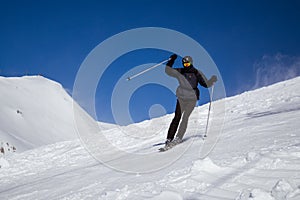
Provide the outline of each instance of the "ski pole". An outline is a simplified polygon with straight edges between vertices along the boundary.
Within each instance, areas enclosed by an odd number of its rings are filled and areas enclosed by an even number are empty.
[[[204,137],[207,137],[207,133],[208,129],[209,120],[211,108],[212,100],[214,89],[214,85],[212,85],[212,90],[210,96],[210,100],[208,114],[206,128],[205,132]]]
[[[145,73],[148,71],[149,71],[155,68],[168,61],[170,60],[168,59],[166,60],[165,60],[155,65],[140,72],[132,76],[127,78],[128,81],[132,79]]]

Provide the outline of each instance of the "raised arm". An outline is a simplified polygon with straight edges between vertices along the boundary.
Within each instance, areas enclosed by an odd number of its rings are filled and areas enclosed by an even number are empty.
[[[175,77],[177,77],[179,75],[178,72],[180,69],[173,69],[172,67],[174,63],[175,59],[176,61],[177,56],[178,55],[174,54],[170,56],[169,60],[166,65],[165,69],[165,73],[170,76]]]

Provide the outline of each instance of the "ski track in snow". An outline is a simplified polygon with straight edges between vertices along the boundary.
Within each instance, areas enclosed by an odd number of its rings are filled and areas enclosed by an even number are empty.
[[[216,108],[221,101],[226,101],[226,118],[223,132],[215,147],[208,157],[200,160],[199,152],[204,142],[200,136],[205,129],[207,110],[207,105],[196,108],[191,116],[185,142],[166,152],[157,152],[158,146],[152,146],[163,141],[166,134],[165,128],[169,125],[173,115],[170,115],[122,128],[114,127],[105,131],[110,134],[106,138],[119,148],[132,153],[158,153],[162,160],[165,156],[173,156],[189,145],[191,145],[180,158],[170,165],[158,171],[142,174],[133,174],[121,172],[107,167],[93,158],[84,148],[78,139],[63,141],[41,146],[17,153],[8,155],[0,159],[0,185],[0,199],[10,199],[15,200],[22,199],[69,199],[138,200],[143,199],[158,200],[175,199],[196,200],[244,200],[248,199],[275,200],[279,199],[300,200],[300,127],[299,123],[300,115],[300,77],[294,79],[212,103]],[[127,138],[121,130],[130,131],[145,126],[149,129],[156,124],[160,124],[162,132],[140,143],[134,138]],[[158,160],[149,160],[149,162],[161,162]],[[217,121],[218,115],[213,115]],[[148,164],[141,162],[141,166]]]

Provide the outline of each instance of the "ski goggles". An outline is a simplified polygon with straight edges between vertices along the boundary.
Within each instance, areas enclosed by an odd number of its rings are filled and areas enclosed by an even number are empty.
[[[191,63],[189,62],[183,62],[183,66],[186,67],[192,66],[191,65]]]

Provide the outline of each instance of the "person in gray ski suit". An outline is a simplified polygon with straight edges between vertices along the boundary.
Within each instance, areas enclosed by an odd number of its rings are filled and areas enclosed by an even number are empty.
[[[182,61],[183,68],[172,68],[173,64],[177,57],[174,53],[170,58],[166,65],[165,70],[166,74],[177,79],[179,83],[179,85],[176,91],[177,100],[175,112],[175,115],[169,127],[167,136],[166,145],[174,145],[182,142],[183,137],[186,131],[189,117],[193,110],[196,105],[197,100],[199,100],[200,93],[198,88],[198,84],[206,88],[210,87],[217,81],[217,77],[214,75],[208,80],[202,72],[196,69],[193,65],[193,59],[189,56],[185,56]]]

